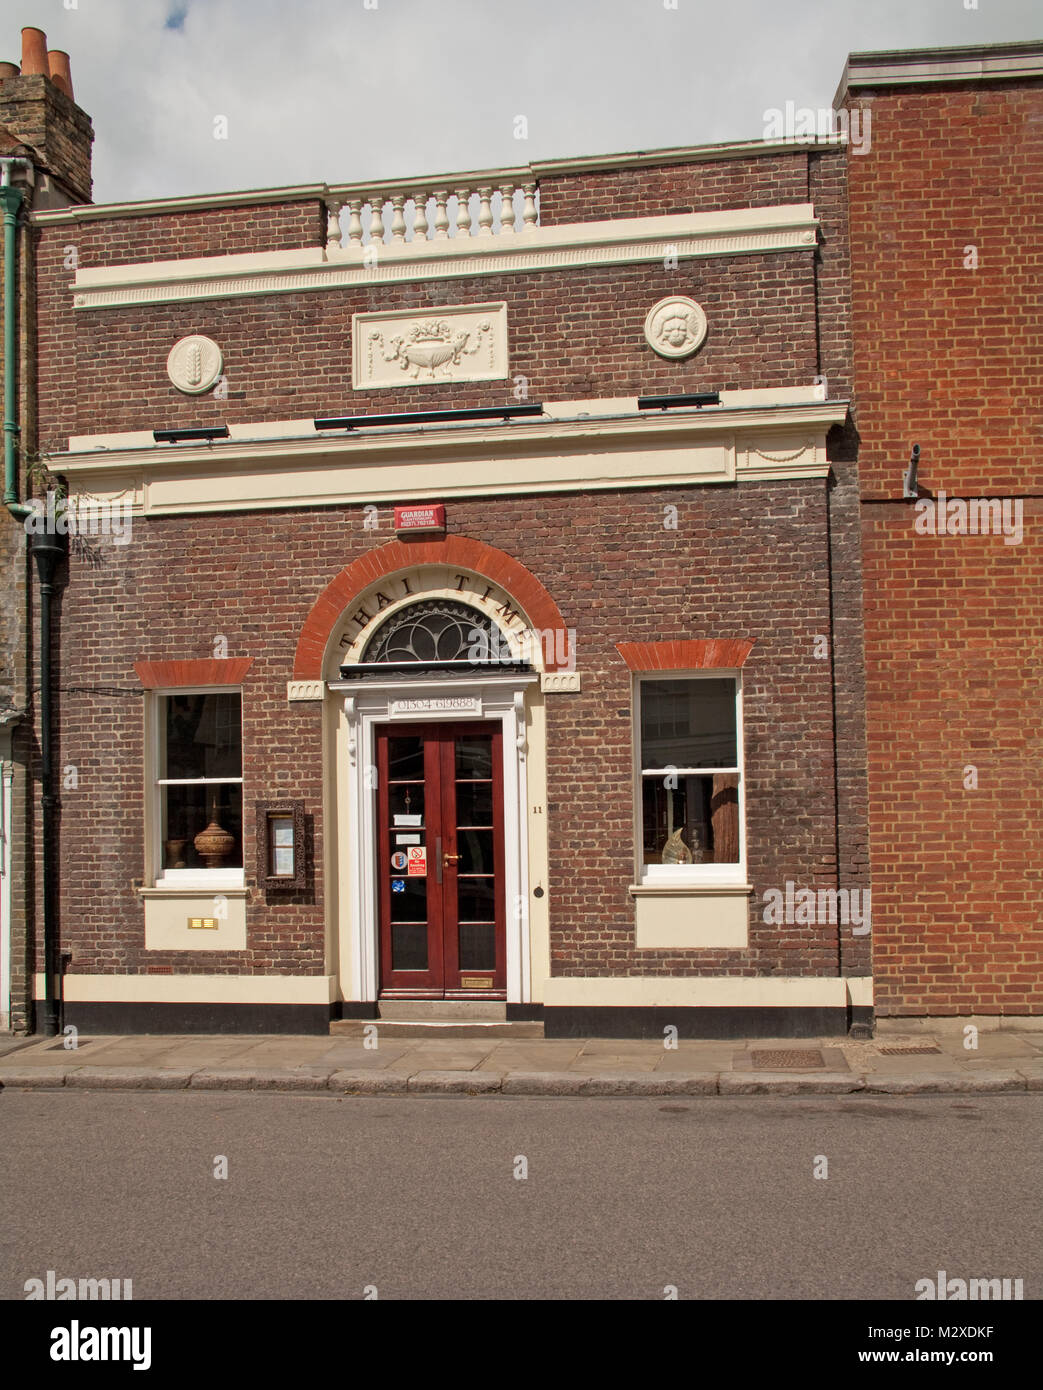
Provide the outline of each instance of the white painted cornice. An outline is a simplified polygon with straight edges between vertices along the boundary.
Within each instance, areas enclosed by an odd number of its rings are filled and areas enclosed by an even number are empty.
[[[957,82],[1035,81],[1043,77],[1043,41],[1029,41],[1016,43],[945,48],[865,52],[849,54],[833,104],[834,109],[839,111],[850,92],[913,85],[933,85]]]
[[[761,139],[684,147],[670,147],[645,151],[596,156],[583,156],[540,161],[535,159],[531,165],[532,172],[539,177],[592,173],[610,170],[759,157],[832,147],[844,147],[847,137],[839,132],[780,139]]]
[[[104,436],[109,443],[47,456],[49,467],[67,476],[71,492],[130,506],[133,514],[144,516],[486,496],[825,477],[830,472],[824,444],[829,428],[847,418],[847,402],[821,400],[821,387],[734,393],[718,407],[637,413],[635,400],[618,403],[629,409],[595,412],[563,414],[570,402],[547,408],[547,416],[500,423],[465,422],[452,426],[393,426],[317,436],[310,421],[282,422],[263,437],[264,425],[233,426],[234,437],[209,444],[155,445],[146,435]],[[759,395],[777,400],[739,403],[734,398]]]
[[[72,284],[76,309],[116,308],[135,304],[225,298],[510,273],[523,273],[661,260],[670,253],[680,259],[790,251],[814,251],[819,226],[812,203],[534,227],[510,236],[449,238],[378,245],[375,265],[372,248],[355,245],[79,269]]]

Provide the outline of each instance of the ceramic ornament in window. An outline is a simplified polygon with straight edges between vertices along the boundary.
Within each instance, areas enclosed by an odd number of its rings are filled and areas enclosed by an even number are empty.
[[[691,864],[693,860],[692,852],[682,838],[684,827],[682,823],[667,839],[664,845],[661,858],[662,864]]]
[[[208,868],[220,868],[235,845],[235,837],[218,824],[218,794],[216,788],[212,791],[209,823],[203,831],[196,835],[193,842],[197,852]]]

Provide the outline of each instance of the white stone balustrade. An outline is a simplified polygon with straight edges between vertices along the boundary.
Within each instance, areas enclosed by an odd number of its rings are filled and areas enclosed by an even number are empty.
[[[538,184],[531,171],[523,168],[411,181],[396,185],[348,185],[331,187],[327,205],[328,218],[327,249],[332,252],[360,249],[373,243],[395,245],[418,242],[513,236],[519,230],[526,231],[539,225]]]

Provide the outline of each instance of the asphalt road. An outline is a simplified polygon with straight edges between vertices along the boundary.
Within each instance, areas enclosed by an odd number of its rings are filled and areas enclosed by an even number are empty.
[[[374,1286],[379,1299],[662,1298],[671,1284],[681,1299],[914,1299],[916,1281],[945,1269],[950,1277],[1021,1277],[1026,1301],[1043,1295],[1040,1178],[1043,1096],[868,1098],[529,1099],[517,1098],[347,1098],[251,1094],[4,1093],[0,1097],[0,1298],[22,1299],[27,1278],[130,1277],[135,1299],[360,1298]],[[213,1177],[217,1155],[228,1159],[228,1179]],[[828,1178],[813,1177],[817,1157],[828,1159]],[[519,1155],[527,1160],[528,1177],[515,1178]]]

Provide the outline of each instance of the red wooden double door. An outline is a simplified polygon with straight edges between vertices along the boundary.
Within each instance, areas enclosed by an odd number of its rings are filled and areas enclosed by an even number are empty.
[[[378,863],[382,997],[446,998],[505,997],[506,984],[502,734],[499,724],[457,723],[378,726]]]

